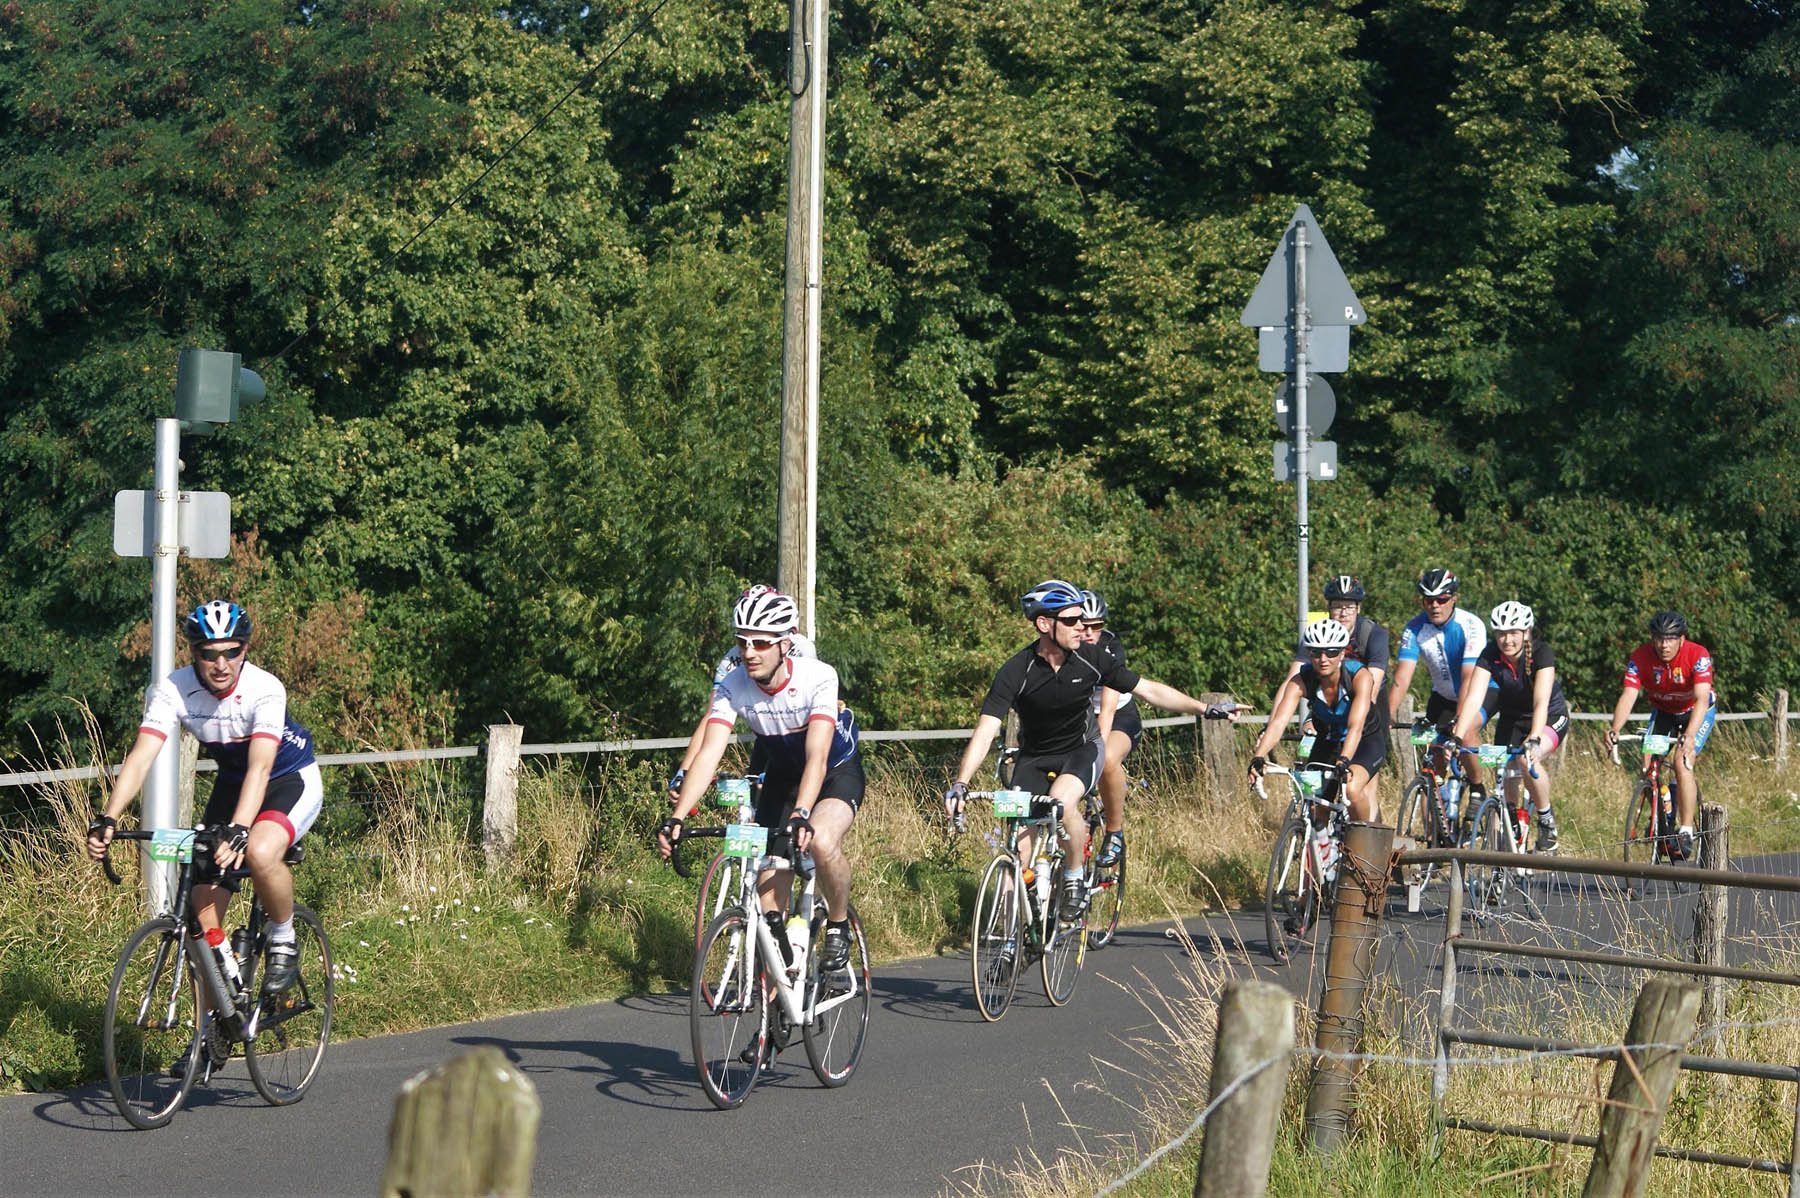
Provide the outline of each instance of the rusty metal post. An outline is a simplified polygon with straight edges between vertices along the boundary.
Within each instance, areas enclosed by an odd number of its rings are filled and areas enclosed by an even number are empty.
[[[1350,824],[1345,834],[1327,961],[1325,989],[1319,1005],[1315,1046],[1323,1055],[1317,1058],[1310,1086],[1305,1117],[1309,1146],[1325,1155],[1334,1152],[1348,1131],[1350,1105],[1358,1071],[1357,1062],[1341,1058],[1357,1051],[1363,1025],[1365,1000],[1374,971],[1392,853],[1393,828],[1360,822]]]
[[[1439,1007],[1431,1098],[1434,1147],[1443,1127],[1443,1109],[1449,1081],[1449,1051],[1446,1030],[1454,1024],[1457,983],[1457,941],[1461,938],[1464,909],[1464,881],[1461,861],[1451,860],[1447,884],[1449,888]]]

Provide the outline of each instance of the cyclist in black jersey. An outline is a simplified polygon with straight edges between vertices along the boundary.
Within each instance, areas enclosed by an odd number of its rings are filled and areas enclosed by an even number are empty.
[[[1308,624],[1301,639],[1310,661],[1281,686],[1267,726],[1254,747],[1248,771],[1253,784],[1261,775],[1269,754],[1303,697],[1310,702],[1315,739],[1307,761],[1327,763],[1335,769],[1343,785],[1353,819],[1370,823],[1379,818],[1379,802],[1374,777],[1386,756],[1386,712],[1374,702],[1376,689],[1373,671],[1346,656],[1351,634],[1340,622],[1330,617]]]
[[[1144,729],[1142,718],[1130,696],[1102,685],[1095,688],[1093,704],[1106,754],[1099,786],[1104,808],[1105,842],[1096,856],[1097,865],[1112,866],[1124,851],[1123,815],[1128,782],[1123,763],[1142,737]],[[1106,626],[1109,612],[1105,599],[1091,589],[1082,589],[1084,639],[1121,664],[1126,664],[1126,652],[1118,636]]]
[[[1036,640],[1004,662],[991,685],[953,783],[944,796],[947,816],[953,821],[959,816],[971,779],[987,755],[1009,709],[1019,714],[1019,753],[1012,780],[1014,786],[1058,801],[1067,869],[1059,894],[1064,918],[1078,918],[1087,901],[1083,873],[1087,835],[1079,801],[1097,785],[1104,762],[1104,750],[1091,700],[1095,685],[1104,685],[1166,709],[1217,718],[1236,718],[1235,704],[1212,708],[1173,687],[1141,677],[1088,642],[1083,631],[1082,593],[1068,582],[1052,579],[1038,585],[1021,598],[1021,607],[1037,633]]]

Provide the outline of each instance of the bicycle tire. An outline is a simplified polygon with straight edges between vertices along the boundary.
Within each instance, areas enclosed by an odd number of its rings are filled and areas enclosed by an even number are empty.
[[[1265,928],[1268,949],[1276,961],[1285,963],[1290,959],[1289,941],[1302,939],[1310,932],[1317,917],[1318,891],[1307,862],[1306,825],[1302,819],[1290,819],[1285,822],[1274,843],[1265,885]]]
[[[971,968],[977,1005],[986,1021],[995,1021],[1004,1016],[1016,991],[1019,957],[1023,951],[1020,906],[1024,884],[1022,873],[1015,858],[1003,854],[990,861],[978,890],[971,932]]]
[[[109,1089],[122,1115],[135,1127],[147,1130],[164,1126],[184,1104],[197,1079],[204,1057],[205,1009],[200,978],[186,965],[178,922],[167,916],[147,921],[132,932],[121,951],[108,989],[103,1030],[103,1053]],[[167,1070],[186,1053],[186,1071],[171,1078]]]
[[[728,856],[721,852],[715,855],[704,872],[696,902],[694,951],[698,954],[706,929],[725,909],[737,901],[742,879],[742,859]]]
[[[1114,940],[1122,916],[1127,876],[1127,848],[1122,844],[1117,859],[1109,866],[1090,865],[1089,880],[1090,905],[1089,913],[1088,948],[1095,950],[1103,949]]]
[[[1655,825],[1657,803],[1654,790],[1645,779],[1637,784],[1627,811],[1622,844],[1622,859],[1629,864],[1634,861],[1654,863],[1660,855],[1660,844]]]
[[[1414,775],[1403,791],[1400,807],[1401,817],[1397,829],[1400,835],[1411,837],[1417,847],[1424,849],[1438,847],[1436,831],[1439,820],[1439,805],[1437,793],[1426,774]],[[1442,867],[1435,864],[1407,865],[1404,879],[1407,884],[1422,888],[1430,883]]]
[[[759,1077],[769,1041],[767,997],[754,929],[742,908],[734,906],[721,913],[709,926],[696,956],[690,998],[690,1029],[697,1073],[707,1097],[719,1110],[741,1107]],[[741,1060],[740,1051],[753,1047],[751,1062]]]
[[[808,1061],[821,1084],[832,1089],[846,1084],[855,1070],[865,1041],[872,1001],[867,947],[858,915],[852,904],[848,916],[851,933],[851,954],[849,966],[835,977],[824,974],[820,962],[823,925],[817,920],[808,966],[807,1008],[813,1017],[801,1028]],[[818,1006],[840,997],[844,1000],[820,1013]]]
[[[1088,937],[1085,911],[1073,921],[1065,922],[1060,917],[1060,896],[1054,888],[1041,914],[1044,950],[1039,962],[1046,993],[1051,1003],[1057,1006],[1066,1005],[1071,999],[1085,959]],[[1059,860],[1051,876],[1060,877],[1062,873]]]
[[[294,983],[281,994],[258,996],[257,1034],[244,1045],[246,1065],[254,1088],[270,1104],[280,1106],[298,1102],[316,1078],[327,1050],[334,1013],[335,991],[335,965],[327,935],[316,913],[296,902],[293,915],[298,961]]]
[[[1479,918],[1498,910],[1505,904],[1508,868],[1470,864],[1466,868],[1466,885],[1469,901],[1468,914]],[[1470,847],[1493,852],[1508,852],[1512,850],[1511,836],[1507,826],[1508,816],[1502,805],[1504,800],[1492,797],[1484,801],[1476,813],[1472,825]]]

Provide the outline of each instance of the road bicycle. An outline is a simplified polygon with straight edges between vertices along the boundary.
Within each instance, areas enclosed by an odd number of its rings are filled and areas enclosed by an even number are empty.
[[[1058,883],[1063,875],[1066,855],[1059,839],[1061,802],[1020,789],[1005,788],[991,791],[969,791],[967,799],[991,802],[999,826],[986,837],[994,853],[977,891],[971,935],[971,967],[977,1004],[985,1019],[995,1022],[1005,1014],[1015,993],[1021,962],[1037,959],[1047,994],[1053,1005],[1065,1005],[1072,996],[1088,947],[1087,911],[1070,921],[1061,918]],[[1096,844],[1090,831],[1099,814],[1099,798],[1090,794],[1086,814],[1091,823],[1087,854],[1090,877]],[[1032,860],[1028,866],[1022,861],[1020,840],[1032,833]]]
[[[1686,733],[1670,735],[1652,733],[1647,730],[1641,734],[1623,734],[1617,737],[1612,752],[1614,763],[1620,762],[1617,744],[1622,743],[1640,743],[1642,762],[1641,773],[1628,808],[1622,845],[1622,856],[1625,861],[1647,861],[1652,864],[1686,862],[1689,858],[1677,845],[1677,821],[1674,768],[1670,757],[1681,750]],[[1701,800],[1696,786],[1696,811]]]
[[[1496,770],[1497,783],[1493,791],[1481,801],[1472,818],[1469,844],[1472,848],[1525,855],[1530,827],[1525,777],[1538,777],[1534,743],[1518,746],[1483,744],[1475,750],[1482,765]],[[1469,864],[1465,866],[1470,913],[1478,917],[1500,911],[1516,891],[1523,896],[1522,883],[1535,872],[1528,866],[1505,867]]]
[[[824,971],[820,958],[826,915],[809,857],[790,861],[786,834],[778,834],[771,852],[769,828],[745,822],[720,827],[687,829],[673,846],[670,861],[678,876],[692,876],[681,857],[682,845],[694,838],[723,837],[723,855],[736,859],[737,892],[707,926],[696,952],[690,996],[690,1031],[697,1072],[709,1100],[721,1110],[741,1106],[765,1069],[799,1029],[813,1073],[825,1087],[843,1086],[854,1073],[865,1041],[872,999],[867,946],[856,910],[850,906],[851,957],[844,970]],[[767,871],[794,869],[802,884],[790,888],[789,911],[762,913],[757,891],[758,878]]]
[[[1085,915],[1089,948],[1098,951],[1113,942],[1122,916],[1127,876],[1127,845],[1121,842],[1116,858],[1109,864],[1101,865],[1098,860],[1106,833],[1103,800],[1091,792],[1084,800],[1084,816],[1088,831],[1086,852],[1088,904]],[[1019,751],[1015,746],[1002,751],[996,765],[996,774],[1003,790],[1011,786],[1012,773]],[[1147,780],[1141,780],[1138,785],[1147,787]]]
[[[1472,833],[1471,817],[1484,794],[1478,782],[1471,785],[1461,762],[1465,747],[1421,717],[1411,725],[1410,740],[1416,751],[1415,774],[1403,790],[1396,832],[1411,839],[1418,848],[1451,848],[1466,845]],[[1423,889],[1445,865],[1441,863],[1405,866],[1407,885]]]
[[[1289,942],[1304,939],[1315,927],[1320,914],[1333,900],[1342,852],[1342,835],[1349,821],[1349,809],[1335,771],[1287,767],[1271,762],[1265,764],[1255,784],[1259,795],[1266,798],[1265,779],[1270,776],[1286,777],[1291,798],[1271,853],[1265,889],[1265,928],[1269,952],[1279,963],[1290,960]]]
[[[183,1105],[197,1082],[205,1083],[240,1044],[254,1090],[272,1105],[298,1102],[316,1078],[324,1058],[333,1020],[335,971],[329,941],[318,917],[302,903],[293,907],[298,967],[293,983],[277,995],[262,995],[260,984],[267,943],[267,917],[259,895],[252,895],[247,922],[215,947],[204,939],[192,901],[195,862],[209,862],[222,831],[200,827],[114,832],[114,840],[146,842],[150,861],[179,863],[178,881],[171,910],[142,923],[128,938],[118,958],[106,1000],[103,1048],[108,1086],[123,1116],[138,1129],[163,1127]],[[100,862],[110,882],[119,883],[108,848]],[[292,866],[303,858],[302,846],[292,845],[284,858]],[[221,882],[248,878],[247,869],[224,871]]]

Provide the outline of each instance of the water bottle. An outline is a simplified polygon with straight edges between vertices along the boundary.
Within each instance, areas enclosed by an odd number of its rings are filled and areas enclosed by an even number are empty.
[[[788,921],[786,927],[786,937],[791,950],[790,978],[797,979],[804,973],[806,956],[810,937],[810,929],[808,921],[801,915],[795,914]]]
[[[230,989],[234,991],[241,987],[241,976],[237,956],[232,950],[225,945],[226,936],[222,928],[210,928],[204,934],[206,942],[212,949]]]
[[[1461,788],[1459,780],[1454,777],[1446,779],[1442,786],[1441,796],[1446,818],[1453,827],[1456,823],[1458,818],[1458,806]]]
[[[250,956],[249,933],[247,928],[241,927],[232,932],[231,942],[232,950],[240,963],[248,961]]]
[[[1525,852],[1526,832],[1528,827],[1526,807],[1519,805],[1515,811],[1516,821],[1514,826],[1516,838],[1515,845],[1516,851]]]
[[[1337,860],[1337,844],[1331,835],[1330,826],[1326,824],[1314,829],[1314,853],[1322,881],[1329,882],[1335,879]]]

